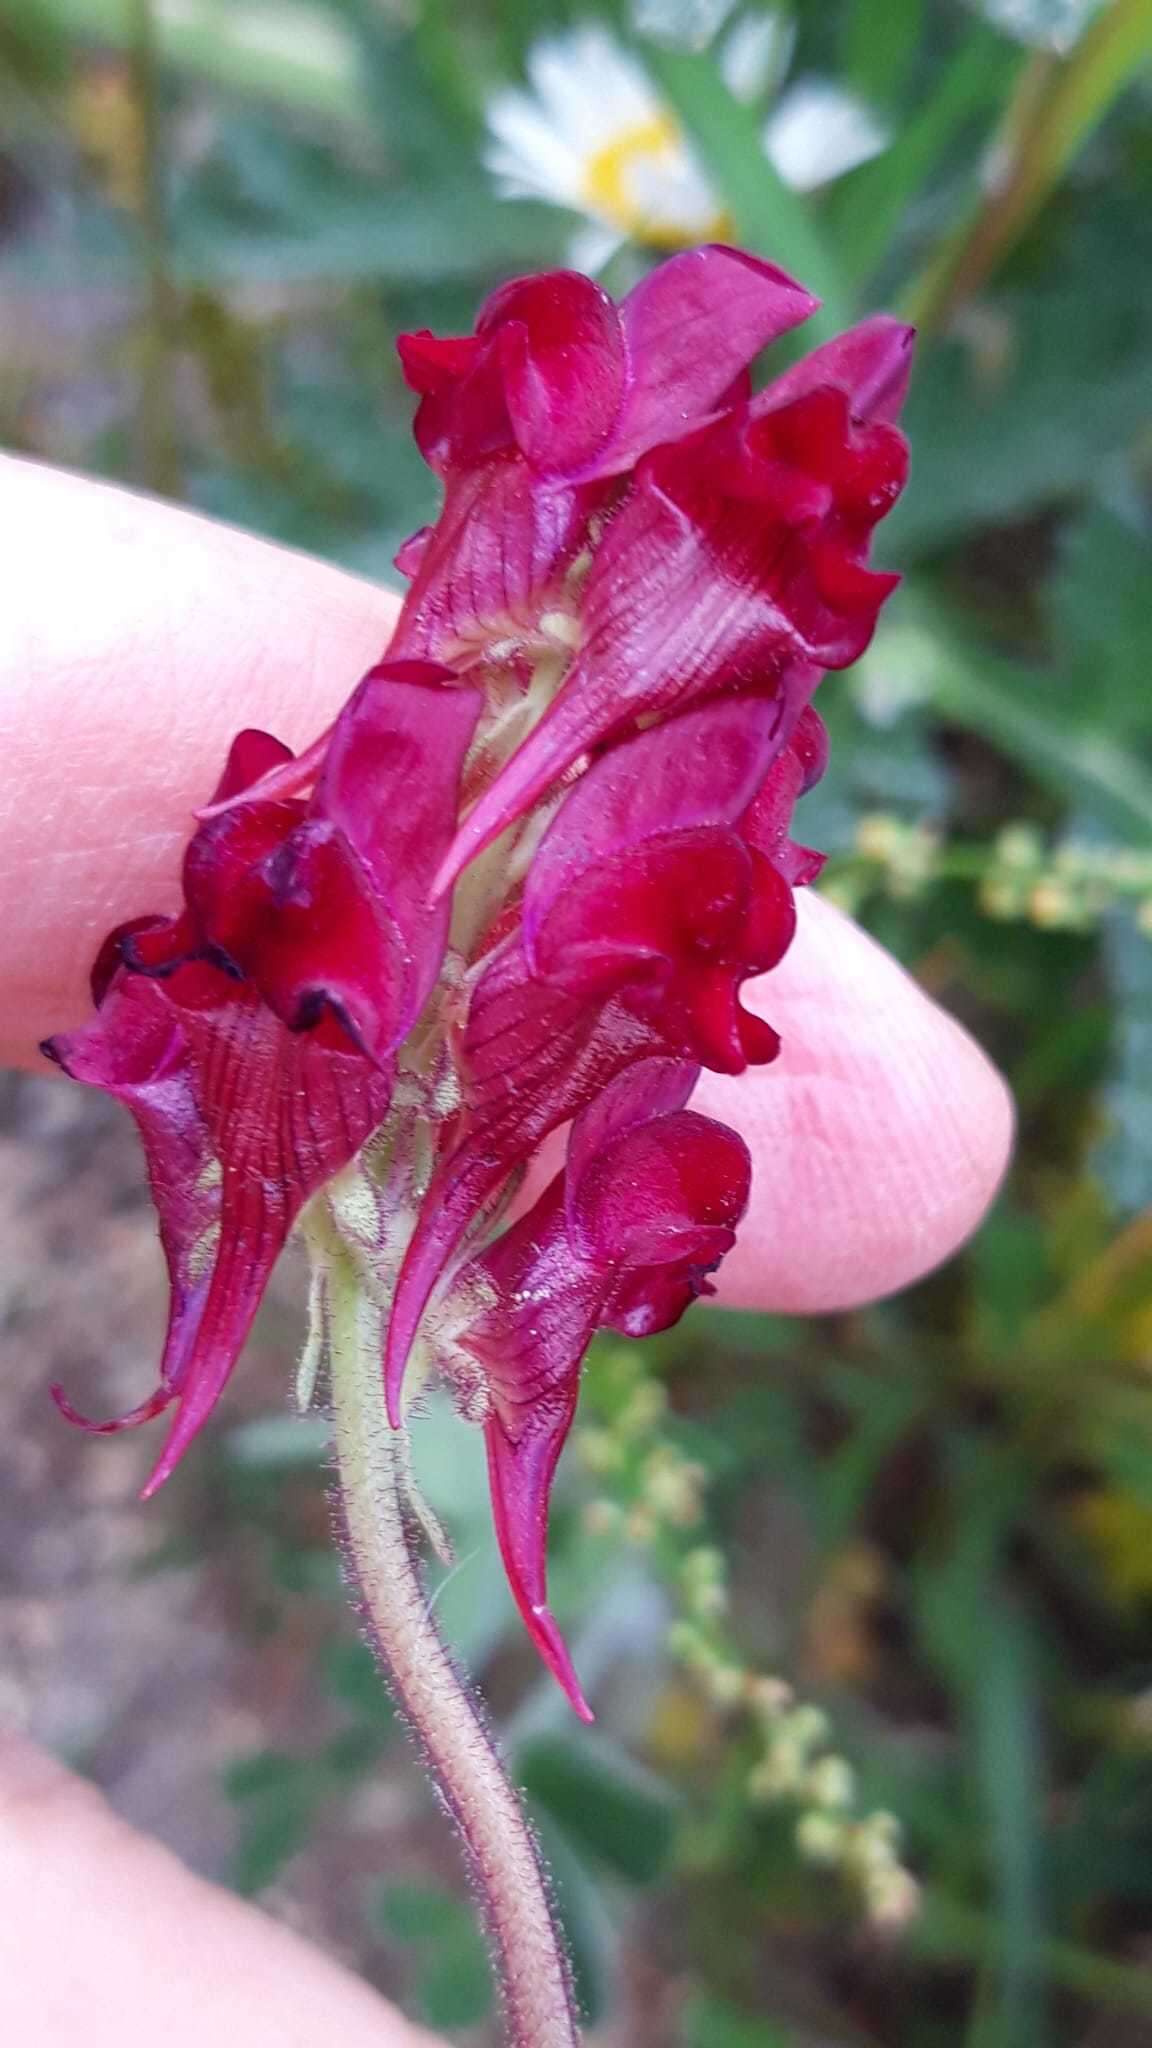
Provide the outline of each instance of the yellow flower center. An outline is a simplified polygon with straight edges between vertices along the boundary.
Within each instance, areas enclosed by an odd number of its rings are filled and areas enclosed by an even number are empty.
[[[656,247],[676,248],[731,232],[727,218],[720,210],[707,222],[674,217],[676,198],[674,185],[670,191],[667,211],[662,216],[635,190],[635,172],[639,166],[649,166],[666,177],[676,172],[685,152],[681,134],[671,114],[661,113],[622,131],[592,155],[584,172],[582,197],[585,205],[630,237]]]

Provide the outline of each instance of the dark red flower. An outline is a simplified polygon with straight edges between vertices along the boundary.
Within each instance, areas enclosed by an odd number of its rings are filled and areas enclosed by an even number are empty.
[[[886,412],[893,399],[893,327],[873,322],[859,335],[830,346],[825,369],[850,381],[805,385],[798,377],[768,391],[651,453],[639,463],[631,489],[595,551],[581,597],[581,646],[562,686],[526,742],[474,806],[441,870],[436,886],[447,888],[471,858],[546,794],[581,757],[643,721],[725,692],[776,695],[786,726],[794,722],[824,670],[855,661],[870,641],[880,605],[899,579],[866,567],[872,529],[896,500],[906,476],[906,444],[894,426],[854,409],[878,402]]]
[[[381,664],[363,679],[334,727],[311,800],[258,798],[236,803],[200,824],[184,862],[185,912],[168,927],[126,937],[124,958],[135,971],[165,974],[186,959],[208,960],[252,987],[291,1030],[319,1028],[329,1044],[349,1040],[382,1063],[415,1022],[439,974],[448,930],[449,906],[429,907],[429,882],[455,821],[462,766],[481,708],[480,693],[432,663],[394,661]],[[271,769],[292,760],[287,750],[260,734]],[[216,798],[233,795],[237,778],[234,760]],[[255,735],[241,735],[247,761]]]
[[[824,770],[825,732],[809,701],[824,671],[856,659],[895,580],[869,567],[871,533],[903,484],[906,448],[893,423],[907,383],[909,330],[880,317],[819,348],[753,398],[747,369],[760,349],[811,311],[811,297],[769,265],[716,246],[673,258],[615,306],[600,287],[567,271],[514,282],[493,294],[468,338],[405,337],[403,368],[420,397],[416,437],[446,491],[440,517],[401,551],[411,585],[390,655],[363,679],[333,727],[297,758],[265,733],[242,733],[186,851],[180,914],[136,919],[110,936],[94,968],[95,1018],[46,1048],[70,1073],[122,1099],[140,1126],[172,1288],[168,1335],[157,1390],[112,1428],[178,1410],[151,1485],[164,1478],[210,1411],[235,1361],[280,1248],[308,1202],[318,1245],[337,1232],[375,1303],[390,1302],[381,1393],[391,1422],[403,1422],[406,1363],[414,1347],[450,1377],[486,1432],[497,1531],[514,1594],[536,1643],[580,1711],[587,1710],[545,1597],[545,1538],[551,1478],[574,1412],[581,1361],[597,1328],[644,1336],[677,1320],[730,1245],[749,1192],[743,1141],[686,1106],[701,1067],[733,1075],[776,1056],[777,1033],[740,1000],[744,983],[776,965],[793,937],[795,889],[817,876],[822,858],[791,838],[793,804]],[[541,1142],[568,1125],[566,1165],[525,1215],[500,1229]]]
[[[537,477],[578,482],[627,472],[650,447],[678,438],[721,404],[747,393],[746,368],[765,346],[807,318],[818,302],[782,271],[739,250],[713,245],[675,255],[635,287],[617,308],[604,290],[579,272],[559,271],[513,281],[489,297],[469,338],[438,339],[426,331],[401,337],[399,349],[406,379],[421,398],[414,429],[425,459],[445,477],[514,449]]]
[[[67,1072],[124,1100],[140,1127],[168,1265],[173,1304],[157,1392],[113,1428],[141,1421],[179,1400],[178,1418],[149,1486],[165,1478],[216,1402],[243,1344],[274,1264],[304,1203],[349,1163],[387,1115],[391,1095],[394,1048],[415,1021],[441,969],[448,911],[428,909],[427,884],[455,820],[461,763],[479,711],[479,694],[428,666],[396,664],[366,676],[340,717],[311,801],[242,802],[199,828],[185,857],[185,908],[178,917],[135,920],[102,949],[93,983],[99,1007],[91,1024],[44,1047]],[[235,741],[216,797],[230,798],[245,780],[291,758],[269,735],[247,732]]]
[[[742,981],[777,964],[795,931],[791,878],[814,861],[786,837],[793,795],[823,766],[821,722],[809,711],[788,746],[781,747],[777,702],[752,698],[714,703],[614,748],[571,790],[536,852],[525,889],[521,922],[488,958],[473,990],[457,1056],[463,1107],[422,1205],[396,1285],[387,1341],[385,1381],[390,1415],[399,1420],[404,1370],[420,1320],[435,1287],[476,1214],[550,1132],[577,1114],[620,1072],[645,1056],[664,1052],[727,1073],[772,1060],[780,1047],[775,1030],[739,1005]]]
[[[402,337],[399,346],[406,378],[421,397],[415,430],[422,453],[447,483],[443,515],[402,550],[397,563],[414,582],[394,647],[403,654],[475,658],[486,634],[531,633],[550,604],[562,603],[562,581],[587,541],[589,522],[611,500],[613,485],[649,447],[679,437],[747,386],[747,366],[765,345],[807,317],[816,302],[784,273],[739,251],[715,246],[679,254],[640,283],[617,308],[602,288],[577,273],[561,271],[515,281],[491,295],[470,338],[439,339],[425,332]]]

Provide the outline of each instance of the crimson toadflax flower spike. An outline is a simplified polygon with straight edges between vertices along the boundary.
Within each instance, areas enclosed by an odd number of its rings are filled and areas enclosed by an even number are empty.
[[[795,891],[818,876],[822,858],[792,837],[793,806],[826,765],[825,731],[810,701],[824,673],[858,658],[897,579],[870,566],[872,533],[903,487],[907,449],[895,423],[908,381],[911,330],[881,315],[815,350],[754,392],[754,359],[815,309],[813,298],[776,268],[717,245],[673,257],[616,304],[592,281],[566,270],[502,285],[469,337],[401,339],[419,449],[443,485],[442,512],[398,557],[410,585],[390,650],[356,686],[337,722],[298,757],[266,733],[242,733],[187,846],[179,912],[131,919],[100,949],[91,1022],[45,1047],[66,1072],[123,1100],[141,1132],[171,1286],[169,1326],[157,1388],[107,1430],[174,1413],[150,1488],[167,1476],[219,1399],[287,1235],[300,1225],[317,1266],[318,1358],[352,1272],[379,1357],[379,1424],[402,1428],[413,1396],[436,1373],[485,1436],[496,1533],[514,1598],[538,1651],[581,1714],[591,1714],[547,1599],[546,1537],[551,1489],[595,1331],[641,1336],[669,1327],[712,1282],[749,1201],[751,1162],[740,1134],[696,1113],[690,1103],[701,1069],[737,1076],[774,1060],[780,1040],[742,993],[783,958],[795,929]],[[514,1204],[542,1143],[567,1130],[561,1167],[526,1208]]]

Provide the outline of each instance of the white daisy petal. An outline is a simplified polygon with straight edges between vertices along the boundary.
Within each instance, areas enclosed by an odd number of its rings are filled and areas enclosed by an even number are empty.
[[[491,139],[483,160],[506,189],[568,205],[580,205],[584,159],[565,134],[553,127],[531,97],[508,90],[496,96],[488,108],[488,125]]]
[[[569,240],[566,254],[568,267],[595,278],[622,247],[625,238],[607,226],[591,221],[575,231]]]
[[[736,0],[633,0],[631,12],[633,27],[639,35],[690,49],[706,49],[733,10]]]
[[[1068,54],[1103,4],[1103,0],[969,0],[971,4],[990,21],[1021,42],[1049,49],[1058,54]]]
[[[705,236],[715,229],[720,209],[716,197],[699,165],[681,147],[675,146],[663,154],[637,158],[628,177],[629,197],[637,217],[649,223],[653,229],[681,229],[687,238],[694,239]]]
[[[786,72],[795,38],[794,25],[776,10],[764,14],[741,16],[726,34],[719,50],[719,68],[730,93],[745,104],[764,96]]]
[[[806,191],[819,187],[874,156],[887,146],[890,135],[864,101],[832,82],[813,78],[793,85],[778,103],[763,131],[764,148],[781,178],[795,190]]]
[[[528,59],[528,74],[545,108],[558,127],[582,145],[593,149],[606,143],[618,130],[652,120],[661,112],[660,102],[641,67],[601,26],[588,24],[566,35],[549,38],[535,46]]]

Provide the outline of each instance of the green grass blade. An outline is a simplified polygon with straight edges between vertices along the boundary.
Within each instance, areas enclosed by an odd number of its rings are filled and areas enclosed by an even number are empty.
[[[839,262],[852,284],[861,285],[882,263],[910,201],[922,192],[950,145],[969,123],[995,105],[1002,88],[1006,62],[1013,77],[1020,61],[1007,55],[1002,40],[982,24],[969,34],[924,106],[901,127],[890,147],[844,180],[842,191],[832,197]]]
[[[840,39],[842,81],[878,106],[898,111],[923,33],[924,0],[856,0],[849,11]]]
[[[981,193],[971,215],[938,251],[907,298],[908,316],[927,326],[939,326],[953,309],[982,285],[1025,232],[1120,92],[1152,60],[1152,7],[1147,0],[1113,0],[1094,20],[1068,57],[1060,60],[1038,52],[1025,68],[1006,111],[995,153],[1002,166],[995,180]]]

